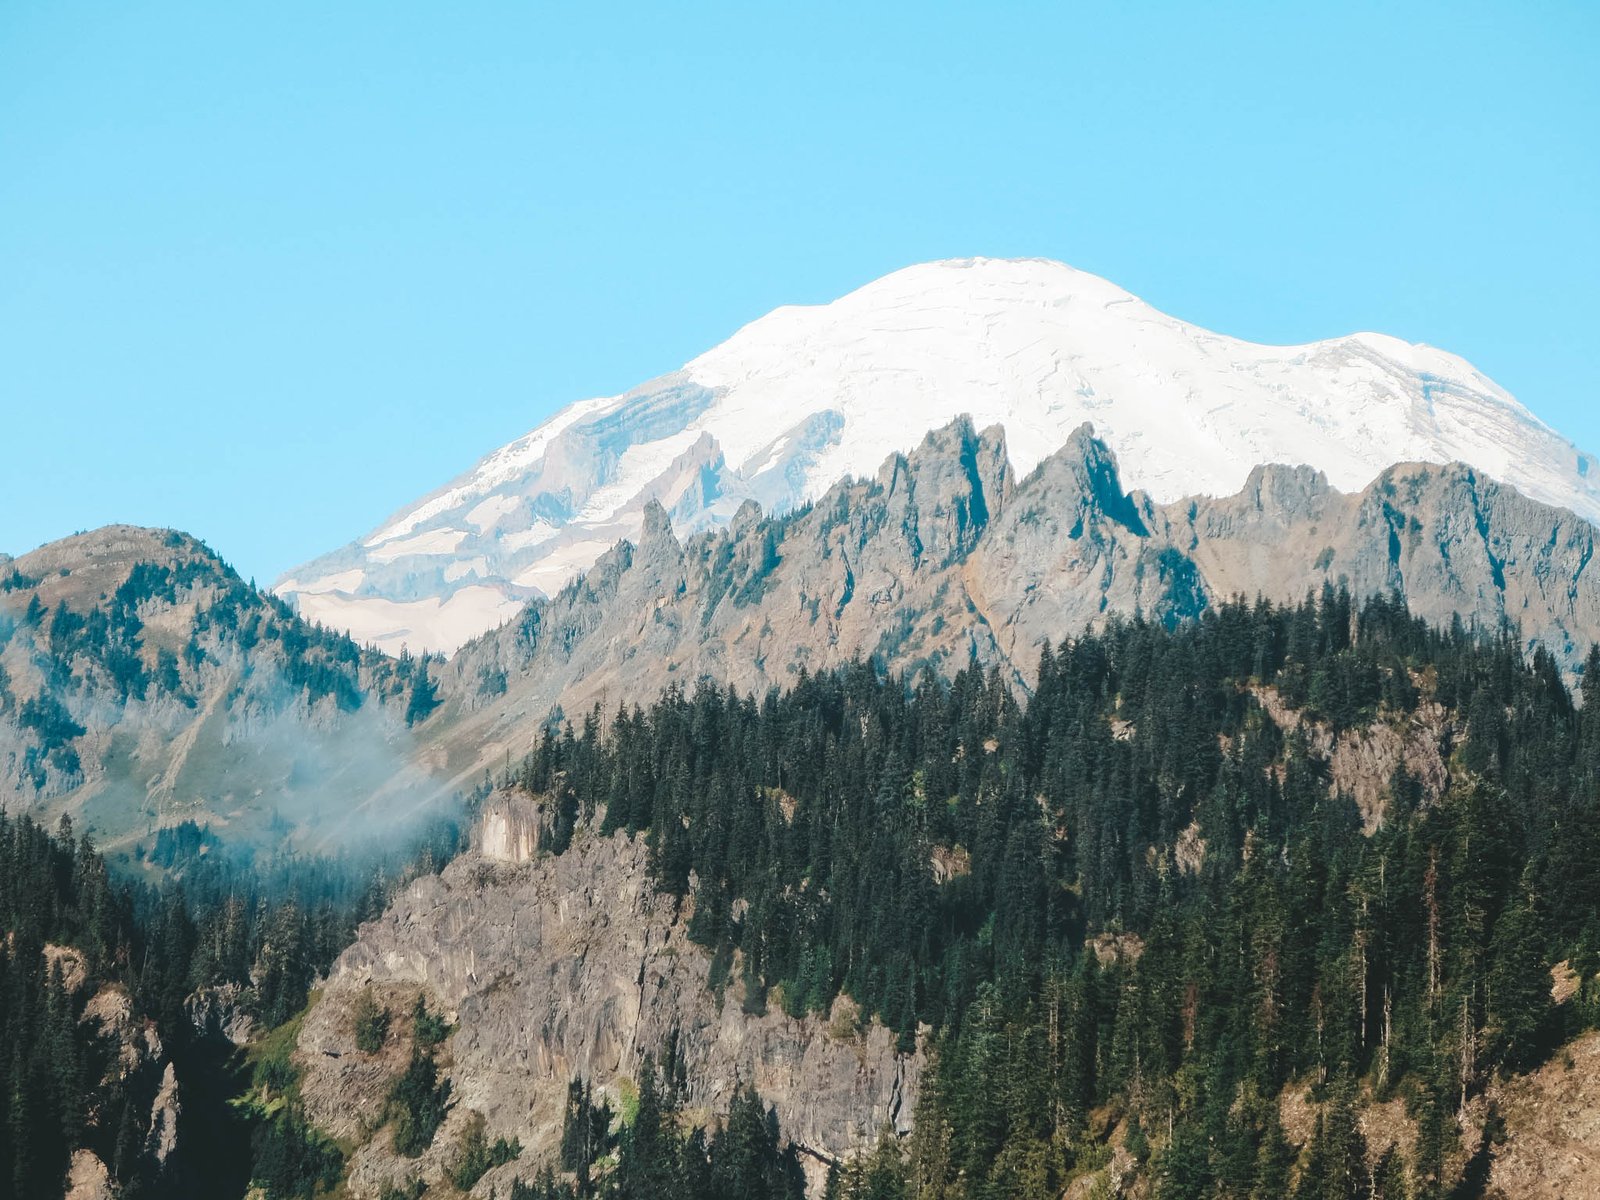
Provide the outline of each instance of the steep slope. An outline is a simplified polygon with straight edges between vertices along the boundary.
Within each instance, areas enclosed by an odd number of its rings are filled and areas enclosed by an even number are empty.
[[[1589,1032],[1563,1048],[1554,1061],[1531,1074],[1504,1082],[1495,1100],[1505,1127],[1502,1144],[1493,1148],[1489,1195],[1532,1200],[1563,1200],[1600,1193],[1600,1032]]]
[[[67,1172],[83,1184],[104,1183],[100,1196],[112,1197],[107,1166],[125,1181],[138,1177],[154,1189],[173,1183],[173,1169],[185,1158],[185,1135],[180,1129],[184,1101],[172,1048],[128,984],[126,907],[98,857],[75,843],[70,829],[56,840],[29,821],[0,812],[0,994],[0,1043],[8,1047],[0,1068],[0,1171],[6,1196],[59,1196]]]
[[[871,1151],[871,1130],[917,1097],[902,1150],[873,1153],[874,1170],[948,1196],[1150,1195],[1188,1178],[1190,1194],[1289,1196],[1307,1188],[1344,1197],[1491,1194],[1589,1195],[1596,1184],[1582,1081],[1559,1047],[1600,1020],[1593,951],[1600,885],[1594,764],[1600,761],[1600,704],[1576,710],[1562,680],[1503,640],[1427,632],[1399,605],[1353,609],[1336,594],[1310,606],[1228,605],[1212,619],[1163,626],[1123,621],[1043,662],[1035,694],[1018,702],[976,673],[912,692],[859,668],[821,674],[758,704],[712,689],[662,697],[610,727],[542,738],[483,811],[476,851],[412,886],[339,959],[296,1043],[308,1114],[330,1133],[352,1143],[350,1194],[439,1177],[479,1117],[491,1136],[520,1139],[524,1154],[475,1184],[481,1198],[535,1175],[563,1141],[563,1081],[580,1080],[624,1107],[648,1053],[680,1066],[687,1120],[716,1129],[738,1080],[754,1082],[783,1134],[824,1158]],[[361,1045],[362,1010],[411,1011],[419,990],[457,1026],[435,1062],[457,1104],[420,1153],[405,1154],[397,1115],[383,1104],[411,1056],[404,1024]],[[663,1188],[618,1193],[701,1197],[729,1192]],[[1567,1045],[1573,1063],[1593,1059],[1590,1035]]]
[[[1519,623],[1528,644],[1544,644],[1570,672],[1600,631],[1600,579],[1591,568],[1597,529],[1571,512],[1542,505],[1461,465],[1402,464],[1350,495],[1310,468],[1258,468],[1238,495],[1161,504],[1124,487],[1115,455],[1086,427],[1018,482],[998,428],[977,432],[964,419],[927,436],[910,456],[893,455],[871,479],[839,484],[814,505],[776,520],[745,506],[728,527],[679,541],[660,505],[646,507],[640,541],[610,549],[584,577],[436,667],[445,704],[429,733],[458,747],[458,783],[526,748],[530,728],[556,709],[574,720],[597,703],[606,714],[675,682],[687,688],[703,677],[758,693],[814,670],[873,655],[888,669],[953,671],[975,660],[1026,686],[1042,648],[1116,613],[1177,623],[1238,594],[1292,602],[1329,583],[1361,596],[1398,591],[1429,622]]]
[[[1465,361],[1442,351],[1368,333],[1288,348],[1261,346],[1217,335],[1167,316],[1103,279],[1050,261],[973,259],[925,264],[896,272],[828,305],[780,308],[680,369],[621,396],[576,403],[358,541],[289,573],[277,587],[305,613],[389,649],[450,649],[513,616],[526,598],[553,594],[620,538],[638,538],[649,503],[660,502],[680,535],[727,523],[748,499],[775,515],[816,499],[844,476],[870,474],[887,454],[910,450],[924,433],[966,412],[978,426],[1001,426],[1016,470],[1026,474],[1089,420],[1122,463],[1127,481],[1161,502],[1235,492],[1260,463],[1310,464],[1347,492],[1363,487],[1381,470],[1398,462],[1464,462],[1542,502],[1600,518],[1600,464],[1566,442]]]
[[[343,824],[365,834],[357,807],[364,800],[387,796],[390,820],[411,801],[421,777],[408,763],[413,748],[406,723],[424,663],[391,660],[299,619],[281,601],[253,590],[201,543],[177,532],[114,526],[49,544],[0,568],[0,802],[15,811],[72,812],[80,830],[121,851],[161,827],[192,818],[234,840],[268,838],[274,845],[296,829],[330,835]]]
[[[398,1157],[380,1135],[353,1156],[350,1177],[358,1195],[417,1176],[434,1181],[472,1112],[486,1116],[492,1135],[519,1138],[535,1163],[559,1142],[569,1080],[588,1080],[617,1106],[639,1077],[642,1060],[671,1044],[687,1080],[686,1104],[696,1112],[720,1112],[740,1082],[752,1084],[773,1107],[782,1129],[816,1162],[842,1159],[870,1144],[885,1124],[908,1130],[924,1060],[921,1054],[896,1054],[894,1035],[881,1025],[770,1011],[755,1016],[712,988],[711,953],[688,937],[693,911],[656,889],[643,839],[586,833],[564,854],[541,853],[537,833],[515,849],[492,838],[493,821],[520,820],[537,830],[544,815],[527,798],[504,794],[488,807],[473,850],[436,875],[420,878],[339,958],[300,1033],[298,1055],[309,1116],[341,1139],[357,1140],[382,1122],[391,1065],[359,1051],[353,1036],[353,1013],[365,995],[404,1013],[419,990],[458,1025],[448,1053],[456,1106],[423,1162]]]

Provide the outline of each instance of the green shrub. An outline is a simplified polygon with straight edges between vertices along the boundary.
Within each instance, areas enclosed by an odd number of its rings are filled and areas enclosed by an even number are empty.
[[[386,1040],[390,1022],[390,1015],[387,1009],[377,1004],[369,991],[364,991],[356,1001],[353,1012],[354,1037],[358,1049],[367,1054],[375,1054],[381,1051]]]
[[[388,1113],[394,1122],[393,1145],[398,1154],[415,1159],[430,1146],[449,1109],[450,1081],[438,1079],[436,1066],[431,1051],[414,1048],[408,1068],[395,1082],[390,1091]]]
[[[503,1136],[490,1145],[486,1135],[486,1121],[481,1113],[473,1112],[470,1117],[459,1141],[455,1158],[446,1171],[450,1179],[463,1193],[469,1191],[487,1171],[517,1158],[521,1152],[520,1142],[516,1139],[508,1141]]]

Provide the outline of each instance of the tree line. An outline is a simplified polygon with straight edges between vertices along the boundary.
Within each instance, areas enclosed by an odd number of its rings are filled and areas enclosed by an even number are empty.
[[[557,848],[583,820],[648,836],[658,886],[693,903],[691,934],[711,951],[713,986],[752,1012],[824,1013],[844,993],[913,1048],[922,1029],[937,1061],[908,1145],[883,1148],[878,1174],[915,1196],[1042,1196],[1105,1160],[1112,1125],[1162,1197],[1286,1195],[1292,1159],[1275,1115],[1281,1091],[1307,1081],[1326,1118],[1311,1147],[1317,1196],[1436,1196],[1448,1191],[1457,1115],[1497,1072],[1528,1068],[1600,1007],[1592,981],[1600,962],[1600,704],[1576,704],[1547,652],[1525,654],[1515,629],[1429,628],[1393,596],[1360,603],[1331,587],[1295,605],[1230,603],[1176,628],[1125,618],[1044,651],[1031,697],[974,666],[949,682],[884,678],[867,663],[799,678],[790,690],[756,699],[707,685],[543,735],[512,780],[552,805]],[[1374,815],[1337,790],[1308,736],[1418,720],[1437,716],[1447,778],[1437,790],[1397,769]],[[1368,1170],[1355,1151],[1358,1101],[1402,1097],[1421,1134],[1409,1159]],[[1553,1010],[1550,966],[1566,958],[1588,983],[1575,1006]],[[1600,652],[1583,673],[1585,700],[1600,698]]]
[[[233,858],[222,851],[186,858],[181,852],[206,840],[199,831],[177,830],[166,846],[182,876],[153,884],[113,875],[88,838],[75,836],[68,818],[52,833],[28,817],[0,813],[0,1046],[0,1192],[21,1197],[59,1196],[72,1151],[87,1148],[101,1157],[125,1198],[240,1195],[255,1173],[294,1179],[302,1161],[315,1159],[324,1174],[328,1147],[291,1109],[258,1115],[232,1104],[255,1073],[237,1052],[201,1025],[189,1002],[207,989],[223,989],[223,1002],[266,1029],[281,1027],[304,1008],[311,983],[354,938],[359,922],[380,915],[396,888],[419,872],[433,871],[459,849],[461,834],[454,824],[439,824],[414,851],[377,861],[280,855],[258,860]],[[135,1031],[148,1019],[158,1032],[163,1055],[128,1070],[118,1062],[123,1047],[84,1011],[95,994],[108,990],[125,996]],[[153,1159],[147,1141],[150,1111],[166,1059],[176,1064],[184,1095],[177,1158],[164,1164]],[[301,1193],[268,1188],[275,1197]]]

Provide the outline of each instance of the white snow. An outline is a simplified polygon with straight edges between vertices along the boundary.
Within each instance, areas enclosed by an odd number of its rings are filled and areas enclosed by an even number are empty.
[[[513,582],[521,586],[535,588],[548,595],[553,594],[575,575],[588,568],[616,542],[596,539],[579,541],[565,544],[516,575]]]
[[[622,455],[615,474],[605,486],[595,491],[577,518],[577,522],[594,522],[613,517],[638,496],[641,489],[659,477],[675,459],[699,439],[697,427],[650,442],[630,446]]]
[[[354,568],[349,570],[338,572],[305,582],[290,578],[279,585],[279,590],[300,593],[315,593],[339,591],[353,593],[357,591],[364,581],[366,573],[362,568]]]
[[[557,536],[560,531],[556,526],[544,521],[539,521],[527,530],[505,532],[498,535],[501,548],[507,551],[521,551],[548,541]]]
[[[445,600],[433,596],[421,601],[399,602],[380,597],[353,597],[339,593],[299,593],[295,604],[305,618],[345,630],[361,644],[372,644],[390,653],[457,646],[487,628],[492,628],[513,617],[524,604],[507,596],[498,588],[476,585],[458,589]]]
[[[481,532],[493,526],[498,520],[516,509],[518,502],[517,497],[502,495],[492,495],[476,505],[466,514],[465,520]]]
[[[406,556],[440,556],[451,555],[468,535],[466,530],[435,529],[408,537],[389,539],[368,550],[370,561],[377,563],[387,563]]]
[[[1086,419],[1119,455],[1126,479],[1162,500],[1234,491],[1261,462],[1312,463],[1341,488],[1359,488],[1393,461],[1468,459],[1541,499],[1600,516],[1600,497],[1576,478],[1577,453],[1463,360],[1379,335],[1361,335],[1298,347],[1267,347],[1206,333],[1158,312],[1103,279],[1048,261],[965,260],[909,267],[825,307],[779,309],[686,366],[690,378],[731,393],[696,424],[713,430],[731,465],[739,467],[770,440],[772,413],[787,421],[828,408],[844,415],[844,435],[818,462],[808,481],[812,495],[842,475],[870,473],[890,449],[906,449],[926,430],[967,412],[978,426],[1003,424],[1014,465],[1025,473]],[[1442,404],[1464,407],[1466,425],[1431,410]],[[1519,435],[1515,454],[1502,439],[1507,420]],[[1438,378],[1425,386],[1421,370]]]
[[[478,497],[497,484],[514,479],[526,469],[539,461],[549,443],[566,428],[588,415],[612,403],[610,399],[601,398],[577,402],[561,410],[528,434],[486,457],[471,474],[470,483],[450,485],[427,498],[415,508],[401,514],[367,538],[364,544],[370,547],[388,539],[404,535],[432,517],[458,506],[463,500]]]
[[[438,557],[488,558],[470,586],[440,596],[521,586],[552,592],[622,536],[637,536],[641,499],[656,493],[676,503],[701,470],[713,471],[722,494],[699,512],[677,512],[686,530],[725,520],[745,496],[779,511],[817,497],[842,476],[872,474],[889,453],[911,449],[927,431],[968,413],[978,427],[1003,425],[1013,466],[1025,473],[1086,420],[1119,456],[1125,482],[1163,500],[1236,491],[1254,466],[1267,462],[1314,465],[1343,490],[1359,489],[1393,462],[1462,460],[1532,496],[1600,521],[1600,467],[1465,361],[1442,350],[1368,332],[1299,346],[1268,347],[1214,334],[1165,315],[1104,279],[1046,260],[966,259],[923,264],[890,274],[828,305],[779,308],[668,376],[624,395],[575,403],[369,536],[359,557],[337,556],[279,587],[302,598],[364,563],[405,570],[410,556],[420,556],[410,591],[437,577]],[[344,621],[357,620],[363,604],[395,605],[386,620],[427,601],[397,602],[385,595],[385,578],[370,570]],[[499,605],[467,605],[484,624],[452,618],[448,628],[464,637],[487,628]],[[523,501],[575,515],[521,529]],[[705,434],[715,441],[673,474],[675,462]],[[452,649],[458,642],[413,637],[411,646]]]

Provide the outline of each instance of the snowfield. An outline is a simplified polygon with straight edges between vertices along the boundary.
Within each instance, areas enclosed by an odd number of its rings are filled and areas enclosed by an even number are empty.
[[[309,614],[387,648],[448,650],[503,620],[533,595],[552,593],[617,540],[637,536],[644,503],[660,499],[681,534],[726,521],[747,498],[779,512],[816,498],[842,476],[873,474],[889,453],[909,450],[927,431],[967,413],[978,427],[1003,425],[1014,468],[1024,474],[1086,421],[1116,451],[1127,483],[1161,500],[1237,491],[1253,467],[1268,462],[1313,465],[1342,490],[1357,490],[1394,462],[1461,460],[1533,497],[1600,522],[1600,467],[1461,357],[1369,332],[1299,346],[1267,347],[1215,334],[1167,316],[1104,279],[1049,260],[965,259],[922,264],[893,273],[825,306],[779,308],[676,371],[621,396],[579,401],[387,522],[370,536],[291,572],[278,589]]]

